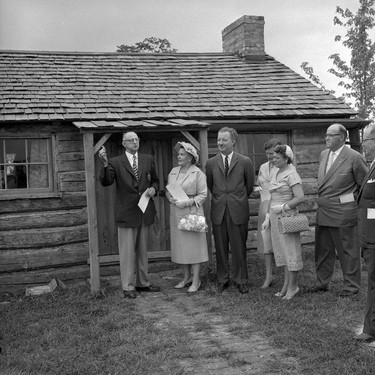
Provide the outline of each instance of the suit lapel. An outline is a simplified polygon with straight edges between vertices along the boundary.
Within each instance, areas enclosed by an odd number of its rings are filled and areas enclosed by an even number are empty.
[[[229,174],[234,167],[238,161],[238,158],[236,153],[233,153],[231,161],[229,168],[228,174],[229,176]]]
[[[319,166],[318,177],[318,181],[320,186],[322,185],[324,180],[326,167],[328,159],[329,154],[329,150],[325,150],[325,154],[322,156],[322,160]]]
[[[333,176],[336,171],[342,164],[347,158],[346,146],[344,146],[344,148],[336,158],[334,162],[331,167],[325,175],[323,180],[323,184]],[[327,163],[323,164],[326,166]],[[328,152],[327,159],[329,154]]]
[[[222,156],[220,152],[218,155],[217,153],[217,157],[216,155],[218,165],[221,170],[224,176],[225,173],[224,172],[224,166]]]
[[[359,201],[361,194],[366,183],[374,171],[375,169],[375,163],[373,163],[370,168],[363,181],[360,188],[358,195],[357,201]]]
[[[122,158],[122,164],[129,172],[131,174],[135,177],[133,169],[130,163],[126,154],[125,152]],[[138,159],[138,165],[140,164]],[[140,177],[140,172],[139,175]]]

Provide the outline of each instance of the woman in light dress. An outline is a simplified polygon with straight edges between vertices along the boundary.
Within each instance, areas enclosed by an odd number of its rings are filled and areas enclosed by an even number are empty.
[[[190,143],[184,142],[178,142],[175,147],[177,154],[178,166],[172,169],[168,177],[168,185],[176,183],[181,186],[184,191],[188,196],[188,200],[178,200],[172,197],[169,192],[165,193],[170,204],[170,223],[171,245],[171,258],[173,262],[181,264],[184,272],[184,277],[174,288],[181,289],[190,285],[187,293],[194,293],[198,291],[201,285],[200,276],[200,271],[201,263],[208,261],[208,255],[206,233],[187,231],[178,229],[178,224],[181,218],[190,212],[204,215],[202,203],[207,199],[207,192],[206,175],[195,165],[198,161],[198,154],[196,150]]]
[[[269,208],[270,195],[269,191],[269,187],[272,175],[276,173],[277,169],[273,164],[274,147],[282,143],[276,138],[273,138],[265,143],[264,148],[268,161],[260,166],[257,183],[261,201],[260,203],[258,217],[258,245],[257,249],[258,253],[263,254],[264,256],[266,271],[266,278],[261,288],[268,288],[272,283],[273,253],[271,239],[271,232],[269,226],[266,230],[262,231],[262,226]]]
[[[276,266],[284,266],[284,283],[280,292],[276,293],[276,296],[288,300],[294,297],[299,291],[297,280],[298,273],[303,267],[301,247],[300,233],[291,233],[285,234],[281,233],[280,227],[278,222],[283,210],[291,214],[296,213],[296,207],[304,201],[304,196],[301,179],[296,170],[292,164],[293,158],[293,153],[289,146],[285,145],[279,145],[274,148],[274,155],[273,160],[274,164],[278,169],[277,173],[273,175],[270,184],[269,190],[271,194],[270,207],[261,229],[267,229],[270,225],[271,231],[271,238],[274,254]]]

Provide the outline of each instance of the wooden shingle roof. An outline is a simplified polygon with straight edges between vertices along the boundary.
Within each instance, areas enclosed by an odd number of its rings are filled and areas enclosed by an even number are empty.
[[[321,90],[289,68],[269,56],[262,62],[240,60],[235,54],[219,53],[205,53],[147,54],[22,52],[2,51],[0,55],[0,121],[12,122],[16,121],[55,120],[83,121],[160,120],[180,119],[204,121],[234,119],[288,119],[347,118],[357,113],[338,99]]]

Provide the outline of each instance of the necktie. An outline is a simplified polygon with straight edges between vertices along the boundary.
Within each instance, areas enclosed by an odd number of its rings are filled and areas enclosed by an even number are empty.
[[[335,159],[334,157],[335,155],[332,151],[329,156],[326,168],[326,174],[331,167]]]
[[[225,176],[227,177],[229,169],[229,165],[228,156],[226,156],[225,159]]]
[[[136,155],[133,155],[133,171],[137,181],[139,180],[138,169],[136,159]]]

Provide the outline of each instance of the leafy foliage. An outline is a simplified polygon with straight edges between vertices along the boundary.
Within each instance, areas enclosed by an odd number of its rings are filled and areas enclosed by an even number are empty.
[[[375,10],[374,8],[375,0],[359,0],[359,8],[355,14],[348,9],[344,10],[341,7],[337,6],[333,24],[346,28],[346,33],[344,37],[336,34],[335,41],[341,43],[350,50],[350,59],[349,63],[342,59],[338,53],[329,56],[335,66],[327,71],[341,79],[338,84],[346,90],[343,96],[353,102],[360,118],[374,118],[375,114],[375,63],[374,59],[375,49],[375,45],[371,40],[368,33],[375,25]],[[325,90],[324,86],[313,72],[313,68],[309,66],[307,62],[303,62],[301,67],[310,80],[318,86]]]
[[[314,72],[313,67],[310,66],[308,62],[303,62],[301,65],[301,67],[306,75],[308,76],[309,80],[323,90],[333,95],[336,92],[332,90],[327,90],[323,83],[322,83],[320,79]]]
[[[375,49],[375,44],[370,40],[368,31],[375,26],[375,11],[374,6],[375,0],[360,0],[360,6],[356,14],[352,13],[349,9],[344,10],[338,6],[336,9],[337,16],[334,17],[334,24],[346,28],[346,34],[344,38],[339,35],[336,36],[335,41],[341,41],[344,46],[350,49],[351,53],[350,63],[349,64],[341,58],[339,54],[332,54],[329,58],[332,60],[335,67],[328,71],[341,79],[338,85],[343,87],[348,91],[344,95],[349,99],[354,99],[355,105],[359,113],[359,116],[365,118],[369,117],[373,118],[375,110],[374,106],[375,102],[375,63],[374,59]]]
[[[123,45],[117,46],[117,52],[139,53],[176,53],[177,51],[176,49],[172,48],[171,43],[166,39],[162,39],[154,37],[147,37],[142,42],[138,42],[134,45]]]

